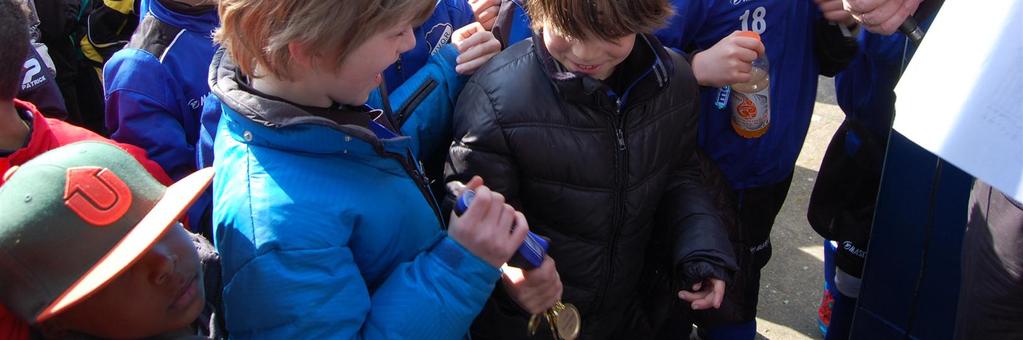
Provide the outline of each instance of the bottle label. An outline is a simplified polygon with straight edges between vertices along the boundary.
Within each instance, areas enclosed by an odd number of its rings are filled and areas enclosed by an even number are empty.
[[[769,86],[760,91],[752,93],[745,93],[733,90],[731,95],[732,119],[733,124],[736,128],[751,132],[760,130],[766,128],[770,122],[769,92]]]

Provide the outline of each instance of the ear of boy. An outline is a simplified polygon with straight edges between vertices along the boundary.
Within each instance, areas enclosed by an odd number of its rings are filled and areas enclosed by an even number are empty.
[[[259,76],[252,79],[252,87],[263,93],[285,99],[296,104],[314,107],[330,107],[334,103],[330,98],[322,94],[323,91],[316,91],[312,89],[308,89],[310,76],[315,72],[325,72],[322,62],[323,58],[318,57],[304,44],[297,42],[289,42],[288,49],[291,59],[291,65],[287,66],[288,80],[278,78],[260,71],[259,65],[255,73]]]

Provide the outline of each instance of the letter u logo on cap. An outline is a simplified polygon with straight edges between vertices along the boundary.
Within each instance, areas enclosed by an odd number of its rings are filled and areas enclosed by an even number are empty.
[[[64,204],[73,211],[86,222],[99,227],[110,225],[120,219],[130,208],[132,201],[132,194],[127,184],[109,169],[97,167],[78,167],[67,169],[67,177],[64,196]]]

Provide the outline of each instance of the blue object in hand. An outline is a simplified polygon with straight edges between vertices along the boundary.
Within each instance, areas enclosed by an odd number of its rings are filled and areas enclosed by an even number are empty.
[[[526,237],[514,255],[508,262],[509,265],[524,269],[530,269],[539,267],[542,263],[549,246],[549,242],[538,235],[528,231]],[[468,209],[475,197],[475,192],[471,190],[466,190],[458,199],[455,205],[454,210],[456,214],[461,215]]]

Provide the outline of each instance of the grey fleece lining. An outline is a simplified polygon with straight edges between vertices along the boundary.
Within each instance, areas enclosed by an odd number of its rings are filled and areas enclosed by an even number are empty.
[[[373,144],[375,148],[382,148],[378,137],[367,128],[354,125],[345,125],[339,124],[329,119],[313,115],[302,109],[288,103],[272,100],[254,95],[241,89],[237,81],[238,74],[237,67],[224,48],[220,48],[214,55],[209,76],[209,83],[211,90],[219,100],[247,118],[268,127],[279,128],[302,124],[312,124],[326,126],[344,132]]]

